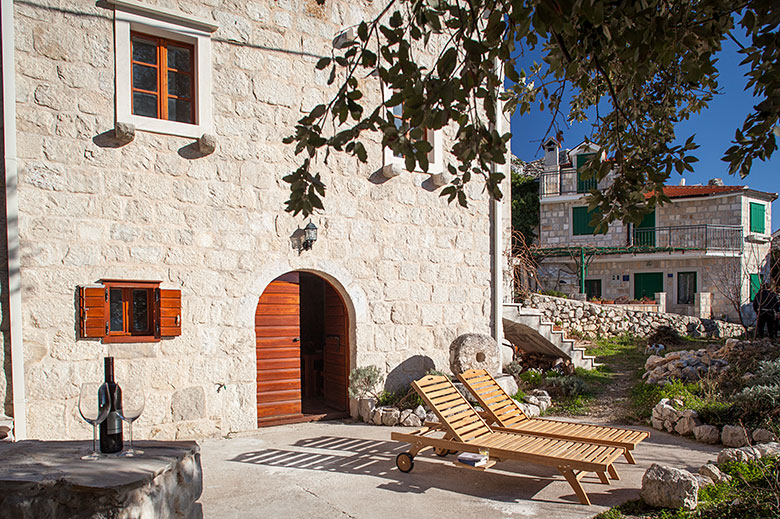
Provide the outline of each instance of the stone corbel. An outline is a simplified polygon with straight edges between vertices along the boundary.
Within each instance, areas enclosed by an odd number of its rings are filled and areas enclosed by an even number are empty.
[[[440,173],[435,174],[431,174],[430,178],[433,185],[437,187],[441,187],[451,183],[455,177],[445,169],[445,170]]]
[[[136,131],[135,125],[125,122],[115,122],[115,138],[125,144],[130,142],[134,140],[135,135]]]
[[[197,140],[197,145],[200,152],[204,155],[208,155],[214,152],[216,148],[217,140],[216,135],[207,133],[205,133]]]
[[[383,177],[390,179],[398,176],[402,173],[403,169],[399,165],[395,164],[387,164],[380,170]]]

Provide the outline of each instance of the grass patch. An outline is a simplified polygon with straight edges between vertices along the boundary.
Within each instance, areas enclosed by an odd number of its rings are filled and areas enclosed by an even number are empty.
[[[780,463],[776,457],[744,463],[739,462],[726,464],[720,468],[723,472],[732,476],[732,481],[708,486],[699,490],[699,504],[696,510],[690,511],[652,508],[640,500],[632,501],[616,507],[597,515],[594,519],[721,519],[741,518],[762,519],[778,518],[780,508]]]

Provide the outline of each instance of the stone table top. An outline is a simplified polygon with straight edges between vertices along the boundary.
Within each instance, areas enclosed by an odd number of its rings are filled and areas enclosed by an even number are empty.
[[[200,449],[195,441],[178,441],[174,442],[148,441],[134,442],[134,447],[144,452],[139,456],[126,458],[115,455],[106,455],[98,460],[80,460],[81,456],[91,451],[92,441],[49,441],[28,440],[12,443],[0,443],[0,488],[21,484],[56,482],[64,482],[77,487],[100,489],[114,489],[146,485],[156,477],[189,454],[198,453]]]

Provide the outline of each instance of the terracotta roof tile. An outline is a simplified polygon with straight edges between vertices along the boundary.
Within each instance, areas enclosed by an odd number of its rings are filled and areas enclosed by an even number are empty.
[[[679,198],[690,197],[707,196],[725,193],[744,191],[745,187],[743,186],[719,186],[704,185],[700,186],[664,186],[664,194],[671,198]],[[649,198],[651,194],[644,195]]]

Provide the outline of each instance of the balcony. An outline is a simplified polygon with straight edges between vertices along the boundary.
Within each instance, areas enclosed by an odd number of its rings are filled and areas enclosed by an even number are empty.
[[[573,170],[569,171],[546,173],[541,174],[539,187],[540,193],[540,197],[547,197],[577,194],[586,194],[592,189],[597,187],[597,183],[596,179],[586,179],[581,177],[580,174]]]
[[[736,225],[717,225],[704,224],[700,225],[642,228],[633,228],[628,234],[628,246],[640,248],[659,248],[667,250],[696,250],[719,251],[741,251],[743,244],[743,231],[741,227]]]

